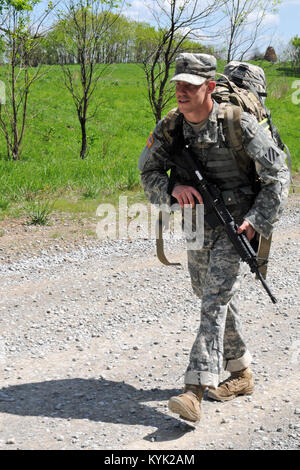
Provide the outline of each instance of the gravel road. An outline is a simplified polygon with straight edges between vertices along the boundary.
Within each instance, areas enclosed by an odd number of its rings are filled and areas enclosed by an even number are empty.
[[[189,353],[199,325],[200,301],[192,293],[186,265],[186,256],[183,243],[179,241],[169,242],[168,256],[183,264],[179,267],[166,267],[160,264],[155,255],[154,243],[150,240],[103,242],[91,239],[82,244],[60,244],[58,240],[34,250],[5,251],[0,239],[0,381],[0,449],[146,449],[150,450],[281,449],[300,449],[300,408],[299,391],[300,339],[298,329],[300,319],[299,296],[299,198],[294,198],[289,204],[275,232],[268,278],[268,282],[279,302],[274,306],[258,282],[246,271],[240,295],[245,337],[252,354],[256,388],[252,397],[241,397],[224,404],[205,399],[202,406],[202,418],[199,424],[191,425],[168,412],[167,399],[181,390]],[[24,229],[24,238],[32,234]]]

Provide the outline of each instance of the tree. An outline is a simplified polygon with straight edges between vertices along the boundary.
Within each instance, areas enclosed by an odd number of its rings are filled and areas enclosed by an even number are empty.
[[[300,37],[296,36],[291,39],[292,50],[291,51],[293,67],[298,68],[300,67]]]
[[[96,63],[141,63],[144,57],[150,54],[153,49],[154,39],[157,34],[156,28],[148,23],[135,21],[117,12],[112,12],[106,11],[99,14],[105,17],[107,27],[104,35],[106,40],[100,41],[96,56]],[[78,63],[76,51],[74,45],[75,39],[70,25],[66,25],[65,20],[73,22],[71,18],[60,18],[60,20],[54,22],[51,28],[39,42],[30,55],[30,65],[35,66],[40,63],[53,65],[52,64],[70,65]],[[183,46],[186,50],[198,51],[201,46],[198,42],[186,39]],[[0,43],[0,58],[1,56],[1,41]]]
[[[0,129],[6,140],[8,158],[15,160],[20,160],[22,149],[22,143],[24,135],[27,116],[27,108],[30,89],[33,84],[40,76],[40,69],[33,71],[30,68],[30,57],[34,48],[41,36],[40,30],[44,20],[53,8],[51,2],[40,18],[33,23],[30,15],[39,0],[2,0],[0,3],[0,19],[1,43],[5,45],[5,51],[7,66],[7,73],[6,96],[5,104],[0,101]]]
[[[268,46],[265,53],[264,58],[264,60],[274,63],[278,61],[277,56],[275,50],[272,46]]]
[[[243,60],[245,55],[248,53],[263,32],[264,23],[267,13],[275,12],[281,0],[230,0],[224,4],[224,13],[227,19],[227,25],[225,28],[225,39],[227,46],[227,63],[234,59]]]
[[[157,28],[152,30],[151,43],[151,47],[146,50],[142,58],[142,66],[146,77],[148,89],[148,99],[157,123],[161,119],[162,113],[174,95],[174,89],[169,84],[169,79],[171,67],[178,53],[189,50],[191,44],[187,41],[192,39],[194,43],[203,37],[203,31],[209,26],[211,26],[211,15],[224,3],[223,0],[208,0],[203,7],[201,0],[154,0],[154,4],[151,8],[151,12]],[[198,42],[198,48],[193,47],[193,52],[204,52],[203,46]],[[149,38],[147,38],[148,44],[150,44]]]
[[[80,156],[83,160],[87,155],[88,150],[87,141],[87,121],[93,118],[93,114],[88,114],[90,102],[97,85],[104,72],[104,68],[99,65],[99,52],[105,46],[109,30],[117,17],[110,14],[112,9],[118,6],[119,2],[112,0],[70,0],[59,21],[58,30],[63,36],[63,42],[61,47],[58,51],[59,59],[63,72],[65,85],[71,94],[76,110],[81,130],[81,143]],[[79,64],[79,75],[69,64]],[[104,58],[102,62],[107,62]]]

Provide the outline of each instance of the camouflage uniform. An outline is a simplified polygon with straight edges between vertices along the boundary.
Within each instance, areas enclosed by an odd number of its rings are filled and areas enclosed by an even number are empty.
[[[222,227],[212,229],[205,223],[205,234],[204,247],[200,250],[188,250],[188,265],[193,289],[197,296],[202,299],[200,328],[190,354],[190,360],[185,377],[185,383],[207,386],[217,388],[222,367],[231,372],[241,370],[250,364],[251,358],[241,334],[236,294],[238,290],[241,271],[241,262]],[[225,203],[239,225],[246,219],[257,231],[268,239],[272,231],[274,222],[278,219],[282,206],[288,195],[289,175],[285,162],[285,155],[274,143],[269,133],[260,126],[254,117],[246,113],[242,113],[241,123],[244,147],[251,160],[255,162],[256,170],[261,180],[261,189],[255,198],[249,176],[241,171],[231,150],[226,147],[224,135],[218,117],[218,104],[214,102],[213,109],[203,127],[197,131],[184,120],[183,125],[183,134],[185,142],[190,145],[204,167],[206,177],[217,184],[221,191]],[[172,200],[167,171],[173,166],[169,159],[171,148],[164,131],[164,123],[168,116],[158,123],[140,157],[139,166],[141,173],[141,182],[146,195],[153,204],[171,206]],[[184,173],[176,169],[176,181],[181,184],[190,184]]]

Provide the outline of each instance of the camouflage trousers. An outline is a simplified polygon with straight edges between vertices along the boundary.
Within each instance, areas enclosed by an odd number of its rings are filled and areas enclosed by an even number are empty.
[[[200,250],[188,250],[188,265],[193,289],[196,295],[202,299],[201,312],[201,320],[198,333],[190,354],[190,361],[185,376],[185,384],[199,384],[217,388],[223,369],[233,372],[248,367],[251,361],[251,356],[242,337],[236,296],[239,286],[239,279],[242,267],[240,259],[221,226],[214,230],[205,225],[204,238],[204,247]]]

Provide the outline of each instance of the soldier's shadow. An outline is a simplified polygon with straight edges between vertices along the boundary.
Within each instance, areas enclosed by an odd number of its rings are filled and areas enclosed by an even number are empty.
[[[69,379],[54,380],[10,386],[0,390],[0,412],[8,413],[23,416],[41,416],[57,418],[89,419],[90,421],[157,427],[157,431],[143,438],[159,441],[177,439],[182,435],[194,429],[191,425],[182,425],[180,421],[174,417],[161,412],[153,406],[144,402],[162,401],[168,400],[171,395],[178,394],[179,390],[173,389],[154,389],[148,390],[138,389],[124,382],[116,382],[104,379],[92,379],[75,378]]]

